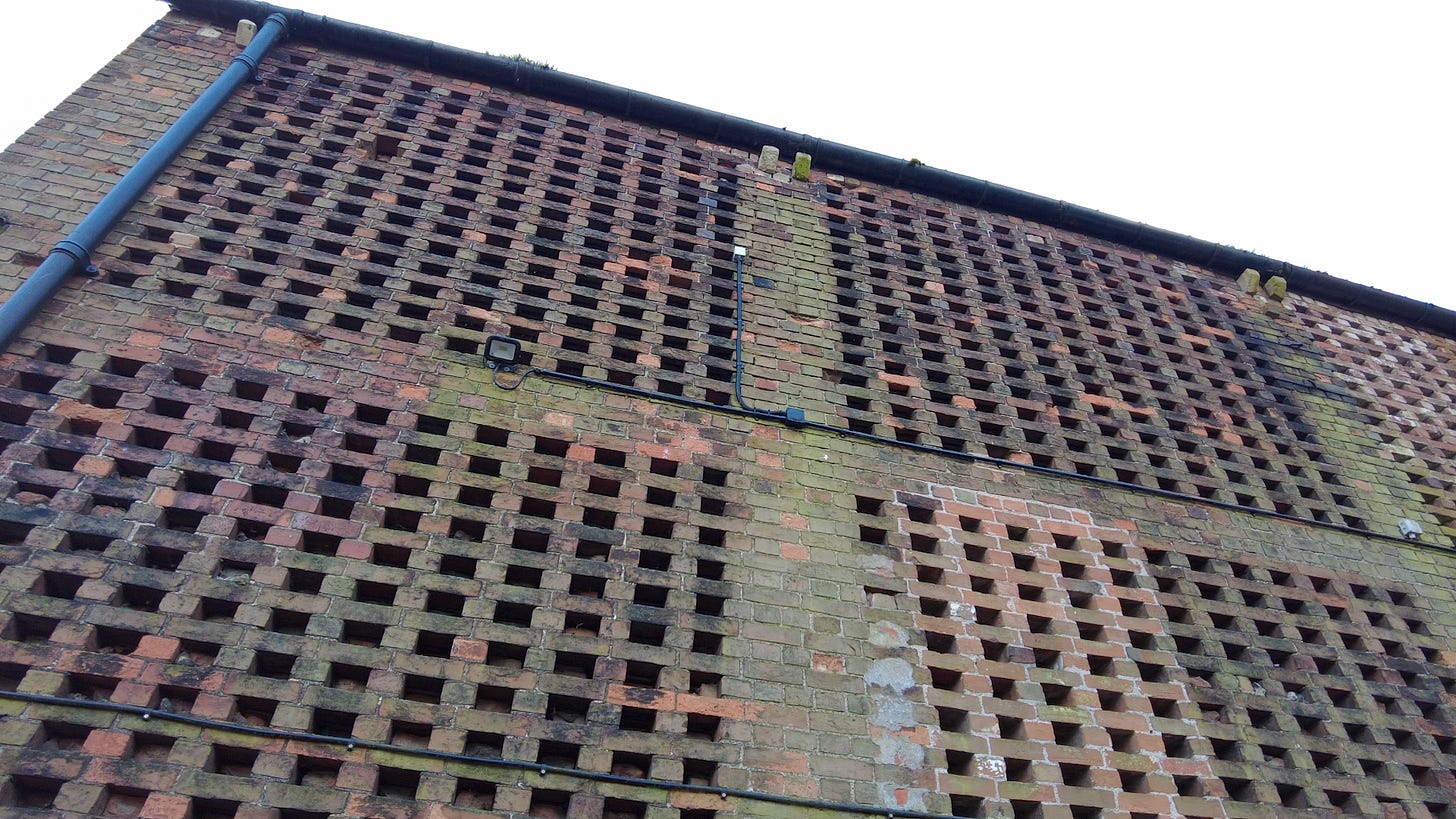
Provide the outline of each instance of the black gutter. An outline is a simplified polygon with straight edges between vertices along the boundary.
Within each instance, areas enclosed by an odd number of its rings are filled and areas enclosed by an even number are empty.
[[[817,168],[1010,215],[1113,242],[1231,276],[1249,268],[1286,278],[1291,291],[1338,307],[1388,319],[1456,338],[1455,311],[1254,253],[1188,236],[964,175],[938,169],[569,74],[253,0],[167,0],[174,10],[231,26],[239,18],[257,19],[281,12],[288,17],[293,37],[318,45],[481,82],[642,122],[751,152],[772,144],[789,156],[801,151],[812,155]]]
[[[67,237],[56,244],[47,257],[0,307],[0,352],[4,351],[69,276],[77,272],[94,270],[89,257],[157,177],[178,155],[228,98],[245,80],[256,76],[259,62],[279,40],[288,34],[288,21],[283,14],[271,14],[244,50],[234,58],[229,66],[162,135],[87,215]]]

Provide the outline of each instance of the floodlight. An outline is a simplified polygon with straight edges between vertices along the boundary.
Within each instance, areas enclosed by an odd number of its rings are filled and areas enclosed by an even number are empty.
[[[521,353],[521,345],[517,340],[503,336],[493,335],[486,340],[484,357],[486,368],[508,372],[513,372],[520,359]]]

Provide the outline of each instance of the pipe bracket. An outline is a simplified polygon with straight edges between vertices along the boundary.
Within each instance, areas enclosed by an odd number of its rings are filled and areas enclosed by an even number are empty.
[[[258,73],[259,60],[244,51],[233,58],[233,62],[243,64],[248,70],[248,71],[256,77]]]
[[[68,238],[59,241],[51,252],[60,252],[69,256],[83,269],[91,267],[89,249],[83,245]]]

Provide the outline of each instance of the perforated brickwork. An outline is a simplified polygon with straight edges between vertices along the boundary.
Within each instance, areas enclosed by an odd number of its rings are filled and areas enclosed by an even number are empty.
[[[1257,344],[1264,321],[1258,308],[1232,302],[1231,284],[1156,258],[965,208],[949,208],[869,187],[849,189],[830,183],[825,190],[842,360],[826,373],[844,400],[843,421],[853,428],[960,451],[971,451],[1359,528],[1377,518],[1387,534],[1394,528],[1386,509],[1367,504],[1327,440],[1338,435],[1307,418],[1302,382],[1289,379]],[[1353,424],[1364,425],[1370,418],[1360,406],[1350,406]]]
[[[1428,614],[1413,607],[1412,588],[1357,576],[1298,571],[1287,565],[1232,559],[1205,549],[1176,552],[1146,547],[1152,581],[1159,590],[1178,664],[1186,668],[1218,773],[1233,801],[1363,815],[1388,815],[1399,804],[1408,815],[1450,816],[1456,776],[1456,730],[1449,702],[1456,689],[1456,670],[1438,664],[1449,651],[1449,643],[1432,635]]]
[[[730,403],[733,362],[733,243],[769,249],[788,241],[759,207],[744,220],[738,211],[746,155],[666,134],[635,137],[627,124],[550,103],[434,77],[405,77],[308,52],[284,56],[260,89],[228,108],[167,180],[161,201],[124,229],[118,259],[105,265],[107,284],[135,290],[153,316],[212,307],[212,330],[267,318],[268,326],[303,331],[303,342],[333,353],[383,335],[390,355],[444,352],[449,362],[472,363],[486,335],[503,332],[526,343],[529,364],[720,404]],[[1452,409],[1438,398],[1378,388],[1382,374],[1372,371],[1359,389],[1330,387],[1349,372],[1311,349],[1317,372],[1292,359],[1285,325],[1328,321],[1316,306],[1273,321],[1225,280],[1155,257],[959,206],[832,179],[809,187],[773,189],[786,202],[807,202],[828,238],[814,289],[798,284],[799,302],[814,302],[837,337],[822,357],[751,349],[750,390],[816,395],[828,422],[894,439],[1008,459],[1388,534],[1403,517],[1427,521],[1435,539],[1450,544],[1451,495],[1438,476],[1451,470],[1451,448],[1406,431],[1437,428]],[[1449,344],[1431,337],[1414,344],[1372,331],[1346,337],[1344,357],[1374,362],[1401,353],[1438,382]],[[751,260],[749,317],[776,323],[750,303],[790,284],[776,257]],[[1383,417],[1411,419],[1395,442],[1346,438],[1380,425]],[[1392,468],[1376,480],[1351,465],[1352,454]],[[1394,466],[1409,448],[1424,470]],[[1352,396],[1374,388],[1380,412]]]
[[[236,371],[207,380],[221,395],[193,394],[193,405],[223,403],[233,412],[291,418],[265,448],[225,426],[193,422],[195,453],[113,442],[112,461],[132,472],[105,480],[58,469],[76,439],[60,433],[38,461],[22,503],[0,505],[7,560],[5,650],[12,685],[33,693],[120,703],[322,734],[699,783],[714,782],[719,764],[743,762],[745,702],[743,644],[725,606],[741,595],[725,576],[728,537],[743,527],[726,509],[744,507],[735,460],[661,450],[650,457],[631,439],[506,423],[498,426],[332,399],[329,432],[317,429],[323,413],[296,407],[325,398],[262,385],[269,374]],[[236,805],[262,800],[263,784],[250,777],[262,753],[272,775],[324,785],[308,757],[291,754],[284,743],[251,741],[231,759],[214,763]],[[330,811],[389,811],[389,799],[414,798],[429,767],[380,766],[370,774],[374,799],[330,798]],[[516,782],[514,772],[496,782],[436,780],[431,794],[456,784],[456,801],[488,802],[481,791]],[[152,363],[117,385],[124,404],[140,383],[178,381],[178,369]],[[179,767],[146,791],[176,788]],[[122,760],[143,762],[145,743],[134,743]],[[207,790],[181,791],[197,798],[218,794],[211,779]],[[125,781],[140,769],[124,764],[116,773]]]
[[[0,361],[0,806],[32,814],[312,818],[449,810],[595,819],[808,815],[817,808],[757,801],[742,791],[967,818],[1327,815],[1452,816],[1456,784],[1451,555],[1228,508],[1240,506],[1390,535],[1410,517],[1439,545],[1451,536],[1449,342],[1294,296],[1282,311],[1201,270],[1088,238],[816,171],[808,184],[758,169],[748,153],[577,107],[294,42],[278,50],[97,254],[100,277],[72,283]],[[173,17],[91,84],[88,97],[173,96],[211,76],[234,47],[214,30]],[[727,407],[733,394],[734,245],[749,247],[745,395],[886,440],[872,443],[674,402],[677,397]],[[83,163],[33,164],[49,139],[93,123],[71,103],[5,158],[11,193],[45,176],[89,178]],[[1,237],[0,282],[18,281],[72,216],[24,211]],[[530,365],[602,381],[597,387],[528,378],[517,392],[494,386],[479,352],[492,333],[520,339]],[[140,91],[130,69],[153,56],[173,72],[155,93]],[[1063,476],[966,463],[956,452],[1063,470]]]
[[[1067,804],[1073,816],[1096,816],[1109,807],[1108,790],[1124,790],[1121,805],[1135,815],[1260,816],[1279,808],[1362,815],[1451,815],[1456,724],[1448,704],[1456,679],[1444,641],[1432,636],[1430,617],[1410,587],[1179,544],[1136,545],[1130,532],[1090,524],[1084,513],[932,486],[930,493],[855,496],[860,540],[913,571],[908,580],[872,577],[865,591],[872,608],[905,612],[904,594],[925,647],[920,656],[946,762],[940,785],[958,816],[994,816],[1005,799],[1017,815],[1033,815],[1045,803]]]
[[[1456,438],[1452,437],[1450,420],[1456,413],[1451,387],[1456,376],[1452,363],[1456,356],[1451,339],[1415,334],[1389,322],[1343,314],[1315,300],[1298,299],[1300,334],[1331,363],[1327,382],[1361,408],[1359,419],[1369,428],[1366,444],[1375,447],[1376,455],[1404,474],[1440,526],[1439,535],[1456,536],[1456,495],[1451,477],[1456,459]]]

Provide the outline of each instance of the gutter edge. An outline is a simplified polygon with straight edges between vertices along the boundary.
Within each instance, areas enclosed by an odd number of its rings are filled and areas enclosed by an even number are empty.
[[[1456,311],[1269,257],[954,172],[922,166],[910,167],[908,161],[551,69],[545,69],[465,49],[254,0],[167,0],[173,11],[217,22],[232,23],[240,18],[259,19],[281,12],[288,20],[292,39],[503,87],[672,130],[751,152],[771,143],[790,155],[800,150],[814,154],[816,167],[1098,238],[1234,277],[1247,268],[1286,278],[1291,293],[1312,297],[1341,308],[1396,321],[1456,339]]]

